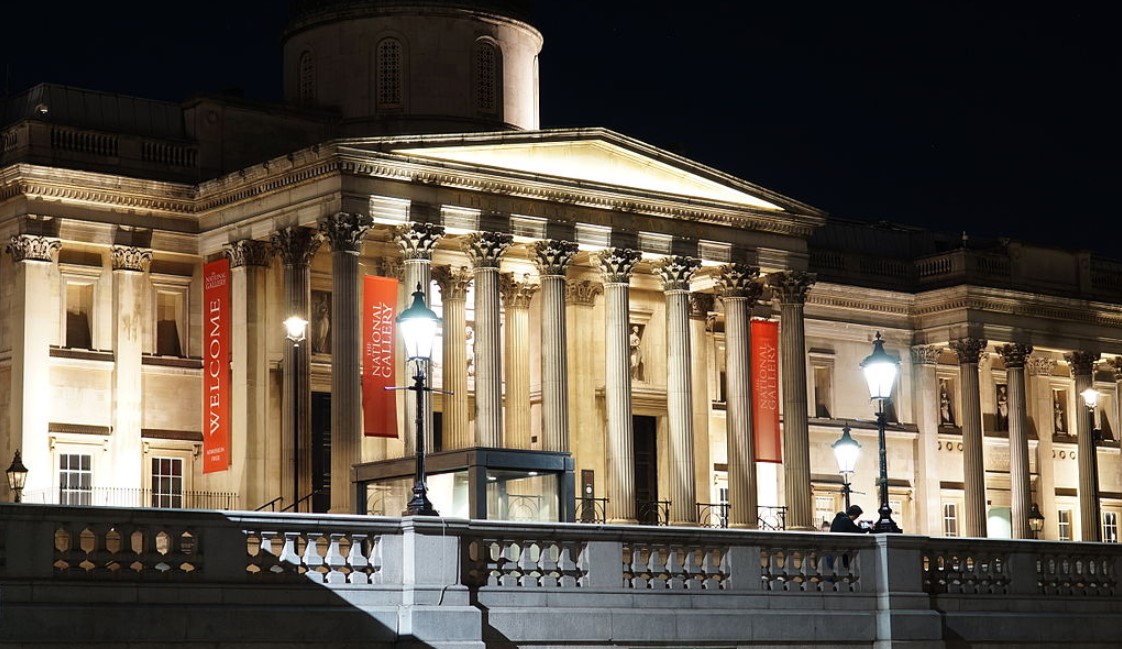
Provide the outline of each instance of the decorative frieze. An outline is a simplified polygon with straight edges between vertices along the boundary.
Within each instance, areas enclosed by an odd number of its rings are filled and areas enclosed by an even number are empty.
[[[660,277],[664,291],[689,291],[691,279],[701,264],[700,260],[686,256],[671,256],[660,259],[653,264],[653,270]]]
[[[17,263],[27,261],[53,262],[57,253],[61,250],[62,245],[58,239],[32,235],[13,235],[10,242],[6,247],[6,251],[11,255],[13,262]]]
[[[578,282],[568,282],[566,286],[566,304],[570,305],[590,307],[594,305],[596,297],[603,294],[604,288],[602,284],[597,283],[587,280],[583,280]]]
[[[939,346],[931,345],[918,345],[911,347],[911,353],[912,363],[918,365],[936,365],[941,354],[942,350]]]
[[[500,277],[500,294],[503,300],[504,307],[508,309],[528,309],[532,299],[539,289],[539,284],[529,281],[530,275],[523,275],[523,281],[516,280],[513,273],[502,273]]]
[[[1097,352],[1093,352],[1076,350],[1064,354],[1064,358],[1067,362],[1069,366],[1069,370],[1072,377],[1085,376],[1092,376],[1095,364],[1099,359],[1101,355]]]
[[[431,259],[432,250],[445,232],[445,227],[428,223],[406,223],[394,228],[394,238],[400,246],[405,260],[419,260],[426,261]]]
[[[308,265],[322,241],[318,232],[312,229],[298,226],[293,226],[278,230],[272,234],[271,241],[274,248],[281,257],[285,266],[299,267]]]
[[[499,268],[502,257],[513,242],[512,235],[499,232],[476,232],[468,235],[463,242],[463,250],[471,259],[476,268]]]
[[[689,316],[691,319],[708,321],[709,316],[715,311],[715,295],[707,293],[695,293],[690,293]]]
[[[772,288],[774,296],[783,304],[801,304],[805,303],[807,293],[816,281],[816,274],[800,271],[786,271],[769,275],[767,279],[768,285]]]
[[[967,337],[949,342],[949,348],[957,354],[959,359],[960,364],[979,363],[983,352],[985,351],[988,341],[985,339],[971,338]]]
[[[329,241],[333,251],[355,253],[360,252],[363,239],[373,225],[372,218],[367,215],[343,212],[339,212],[322,218],[319,223],[319,231]]]
[[[231,243],[226,246],[224,251],[232,267],[267,267],[273,255],[273,249],[269,242],[248,239]]]
[[[473,275],[469,269],[462,267],[455,269],[451,265],[434,266],[431,271],[432,279],[438,284],[443,300],[460,299],[466,299],[467,292],[472,283]]]
[[[605,284],[628,284],[632,272],[636,264],[641,258],[641,253],[635,250],[617,247],[605,250],[597,255],[597,262],[600,268]]]
[[[1006,344],[1001,346],[995,347],[995,351],[1002,356],[1006,369],[1024,368],[1029,357],[1033,351],[1033,346],[1028,344],[1018,343]]]
[[[1027,371],[1030,376],[1049,376],[1053,375],[1057,361],[1051,358],[1035,355],[1026,358],[1026,367]]]
[[[532,258],[540,275],[545,276],[565,276],[568,267],[578,250],[578,244],[572,242],[557,240],[550,240],[546,241],[537,241],[531,246]]]
[[[144,272],[150,263],[152,258],[152,251],[149,249],[130,246],[121,246],[115,245],[111,247],[111,262],[112,270],[117,271]]]

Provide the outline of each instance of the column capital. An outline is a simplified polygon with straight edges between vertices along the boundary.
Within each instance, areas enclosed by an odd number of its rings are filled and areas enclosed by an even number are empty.
[[[455,269],[449,265],[443,265],[432,268],[431,275],[441,292],[442,299],[446,300],[459,299],[465,299],[469,288],[472,282],[473,276],[469,269],[462,267]]]
[[[807,293],[817,280],[816,274],[800,271],[786,271],[770,274],[767,278],[768,286],[772,288],[774,294],[782,305],[804,304]]]
[[[508,309],[528,309],[532,298],[541,287],[537,284],[529,281],[529,275],[523,275],[523,281],[516,280],[513,273],[501,273],[500,278],[500,294],[503,300],[504,307]]]
[[[664,291],[689,291],[691,279],[701,264],[700,260],[690,257],[677,255],[662,258],[653,263],[653,271],[660,276]]]
[[[531,247],[532,259],[535,264],[540,275],[545,276],[565,276],[568,267],[578,250],[578,244],[571,242],[559,240],[535,241]]]
[[[1032,355],[1026,361],[1026,367],[1030,376],[1051,376],[1054,372],[1057,362],[1053,359],[1037,355]]]
[[[1029,357],[1032,353],[1034,349],[1032,345],[1021,343],[1013,343],[994,347],[995,351],[1003,357],[1004,364],[1007,369],[1024,368]]]
[[[1080,376],[1089,376],[1093,375],[1095,363],[1099,360],[1100,356],[1099,352],[1093,352],[1077,350],[1063,354],[1068,364],[1070,373],[1073,378]]]
[[[986,339],[970,338],[968,337],[955,340],[949,342],[949,348],[957,354],[959,359],[960,364],[967,364],[971,363],[976,364],[980,362],[982,353],[984,352],[988,342]]]
[[[941,347],[934,345],[917,345],[910,348],[912,364],[923,365],[933,365],[937,363],[942,351]]]
[[[333,251],[337,252],[360,253],[363,239],[373,225],[371,216],[355,213],[339,212],[321,218],[319,222],[319,231],[329,242]]]
[[[1116,381],[1122,381],[1122,356],[1116,356],[1107,361],[1109,366],[1113,372]]]
[[[225,254],[230,261],[232,267],[267,267],[274,252],[271,246],[268,242],[249,239],[228,243],[224,250]]]
[[[445,232],[445,227],[428,223],[411,222],[394,227],[393,235],[403,252],[404,260],[417,260],[426,261],[431,260],[432,250]]]
[[[144,272],[150,263],[152,258],[152,249],[129,246],[115,245],[110,249],[112,271]]]
[[[604,293],[604,288],[602,284],[597,283],[586,280],[576,282],[567,282],[566,287],[566,303],[571,305],[592,307],[594,305],[596,297]]]
[[[6,247],[6,251],[11,255],[13,262],[17,263],[27,261],[53,262],[57,253],[61,250],[62,245],[60,240],[56,238],[25,234],[13,235],[9,243]]]
[[[761,295],[764,287],[758,279],[760,271],[758,267],[740,263],[721,265],[718,289],[721,300],[741,298],[747,298],[750,302],[749,306],[754,305]]]
[[[696,320],[701,320],[706,321],[715,308],[715,295],[708,293],[700,293],[694,292],[689,295],[690,302],[689,307],[689,318]]]
[[[641,257],[641,252],[632,249],[616,247],[603,250],[596,255],[596,261],[600,268],[605,284],[628,284],[632,271]]]
[[[471,259],[475,268],[490,268],[499,269],[502,257],[513,242],[513,238],[510,234],[498,232],[476,232],[468,235],[463,242],[463,250]]]
[[[322,240],[316,230],[309,228],[297,226],[292,226],[273,232],[271,239],[274,249],[279,253],[285,266],[307,266],[310,262]]]

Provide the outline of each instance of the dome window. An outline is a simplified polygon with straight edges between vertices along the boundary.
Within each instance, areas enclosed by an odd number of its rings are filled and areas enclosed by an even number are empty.
[[[389,109],[400,108],[403,103],[403,83],[402,79],[403,57],[403,49],[400,41],[393,38],[386,38],[379,42],[376,51],[376,100],[378,109]]]

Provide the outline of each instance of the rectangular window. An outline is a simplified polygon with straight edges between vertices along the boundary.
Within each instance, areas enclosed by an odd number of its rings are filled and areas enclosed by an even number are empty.
[[[1102,541],[1108,543],[1118,543],[1118,517],[1116,512],[1103,512],[1102,517]]]
[[[1072,513],[1070,509],[1061,509],[1057,511],[1058,537],[1059,541],[1068,541],[1072,540],[1072,532],[1071,515]]]
[[[64,335],[65,347],[76,349],[93,349],[92,326],[92,321],[94,290],[93,284],[67,282],[66,286]]]
[[[183,351],[186,347],[184,338],[185,330],[185,293],[180,292],[156,291],[156,348],[155,353],[159,355],[181,357],[185,355]]]
[[[90,505],[92,501],[92,465],[91,456],[87,454],[64,454],[59,456],[59,495],[58,502],[62,505]]]
[[[831,523],[838,510],[835,497],[831,495],[815,495],[815,517],[820,527],[824,530],[828,530]]]
[[[815,365],[813,368],[815,417],[828,419],[831,418],[832,405],[832,367],[825,365]]]
[[[943,534],[947,537],[955,537],[959,536],[957,507],[957,503],[948,503],[943,503]]]
[[[159,457],[152,457],[151,462],[151,506],[155,508],[182,508],[183,504],[184,483],[183,474],[183,460],[179,458]]]

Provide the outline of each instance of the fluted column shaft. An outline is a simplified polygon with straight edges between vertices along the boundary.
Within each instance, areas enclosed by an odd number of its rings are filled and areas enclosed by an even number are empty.
[[[412,294],[419,289],[424,294],[426,305],[431,305],[430,285],[432,280],[431,267],[432,251],[444,233],[444,227],[426,223],[406,223],[395,228],[395,238],[403,253],[403,277],[405,304],[406,309],[412,302]],[[417,404],[412,392],[404,400],[404,455],[409,456],[416,453],[416,438]],[[433,437],[432,398],[425,398],[423,408],[422,419],[425,437],[425,449],[434,449]],[[416,374],[415,367],[409,367],[415,363],[402,356],[402,370],[400,376],[411,377]],[[426,384],[431,386],[431,364],[425,364]]]
[[[1053,424],[1054,418],[1051,380],[1056,364],[1055,360],[1034,353],[1026,361],[1026,369],[1030,378],[1028,386],[1030,416],[1034,421],[1038,435],[1037,458],[1038,480],[1038,497],[1037,503],[1044,518],[1044,530],[1039,537],[1043,539],[1058,539],[1057,509],[1055,495],[1055,465],[1053,455]]]
[[[722,266],[721,273],[720,295],[724,305],[726,350],[726,435],[728,479],[729,527],[753,529],[758,526],[758,489],[755,462],[754,438],[751,421],[750,364],[750,310],[762,292],[762,286],[757,280],[759,268],[739,264]]]
[[[443,395],[443,448],[447,450],[467,448],[473,445],[469,423],[468,376],[466,346],[466,296],[472,275],[465,267],[455,270],[447,266],[433,268],[433,276],[442,293],[443,316],[443,368],[442,385],[447,394]]]
[[[568,378],[566,311],[566,271],[578,249],[577,244],[564,241],[552,240],[536,242],[532,249],[533,257],[541,278],[541,379],[542,401],[542,448],[547,451],[566,452],[570,451],[569,430]]]
[[[606,396],[608,456],[608,523],[632,524],[637,522],[635,497],[634,430],[632,403],[629,335],[629,277],[640,256],[640,252],[622,248],[614,248],[605,251],[598,259],[604,280],[605,314]]]
[[[689,257],[675,256],[663,259],[654,267],[660,277],[666,298],[668,360],[667,365],[667,401],[670,454],[669,460],[671,496],[670,525],[696,525],[698,519],[694,464],[693,442],[694,432],[691,364],[692,360],[689,320],[690,310],[689,281],[700,265],[700,261]]]
[[[370,216],[347,213],[337,213],[320,221],[320,230],[330,242],[332,249],[332,297],[331,316],[332,390],[331,413],[331,513],[355,513],[352,479],[353,467],[361,461],[362,422],[361,337],[359,258],[363,238],[372,225]]]
[[[919,505],[917,518],[921,527],[919,534],[942,535],[941,487],[938,466],[938,387],[936,368],[941,349],[935,346],[915,346],[911,349],[914,380],[914,418],[919,430],[919,438],[917,446],[917,501]]]
[[[1097,471],[1097,447],[1094,439],[1092,417],[1082,396],[1083,392],[1092,386],[1094,366],[1100,354],[1084,351],[1076,351],[1065,354],[1074,383],[1079,405],[1076,421],[1079,483],[1078,492],[1080,511],[1081,541],[1101,541],[1101,520]]]
[[[987,537],[986,489],[984,467],[984,445],[981,415],[979,369],[979,361],[987,343],[985,339],[965,338],[950,342],[950,346],[958,355],[960,366],[964,476],[964,499],[966,536]]]
[[[506,311],[505,330],[506,356],[506,375],[505,426],[506,444],[507,448],[526,449],[531,448],[530,367],[529,314],[530,303],[539,286],[528,281],[517,281],[512,274],[502,274],[500,283],[504,307]]]
[[[1028,356],[1033,352],[1033,346],[1024,344],[1007,344],[996,348],[997,352],[1002,355],[1006,369],[1010,462],[1012,534],[1014,539],[1032,539],[1033,535],[1028,520],[1032,504],[1032,496],[1029,465],[1028,423],[1028,408],[1025,366]]]
[[[513,238],[507,234],[495,232],[483,232],[470,235],[465,242],[465,250],[472,260],[474,277],[475,337],[474,351],[475,356],[476,446],[500,449],[503,445],[500,302],[499,270],[502,256],[511,244]]]
[[[787,529],[809,530],[814,528],[809,451],[809,434],[807,404],[807,383],[804,320],[803,316],[805,296],[816,278],[813,274],[793,271],[769,275],[769,284],[778,296],[780,307],[780,354],[782,366],[784,467],[787,511]]]
[[[285,396],[283,414],[284,444],[288,446],[286,466],[293,467],[293,471],[282,470],[283,494],[293,494],[294,499],[302,498],[311,492],[310,413],[311,402],[310,389],[310,348],[306,340],[299,345],[285,344],[283,359],[283,392]],[[273,233],[272,241],[283,262],[284,304],[284,316],[310,319],[310,287],[309,264],[321,241],[314,230],[301,227],[288,227]]]

